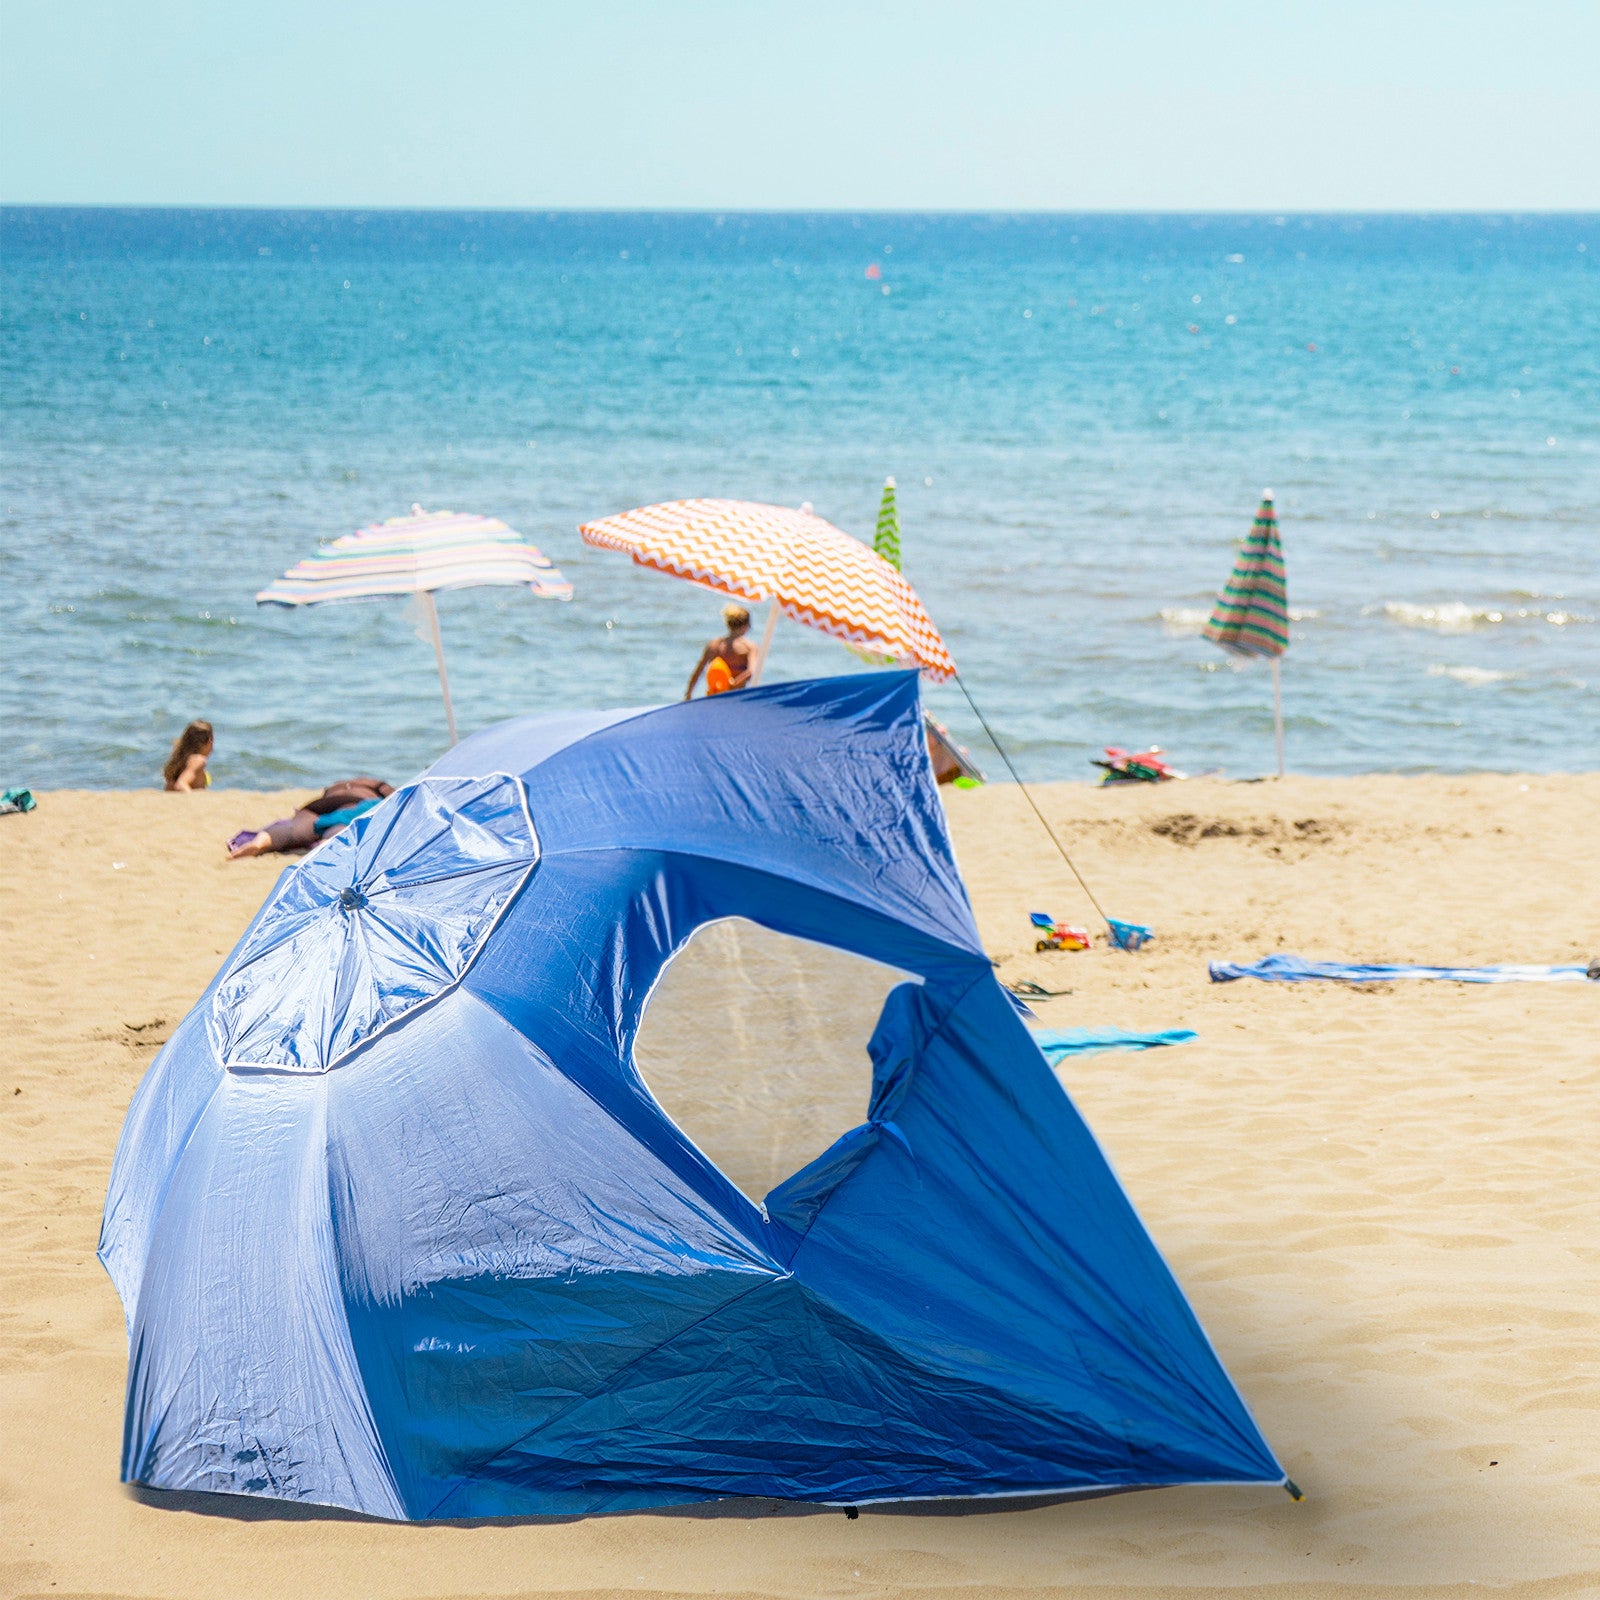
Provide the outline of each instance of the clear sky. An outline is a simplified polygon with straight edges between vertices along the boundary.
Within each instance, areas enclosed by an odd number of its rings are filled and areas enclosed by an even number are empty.
[[[492,207],[959,209],[1600,209],[1600,0],[1329,0],[1060,0],[1056,3],[838,0],[255,0],[0,0],[0,199],[11,202]]]

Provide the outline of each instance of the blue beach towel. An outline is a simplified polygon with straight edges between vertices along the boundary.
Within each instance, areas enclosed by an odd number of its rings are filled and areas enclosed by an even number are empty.
[[[1455,967],[1317,962],[1289,954],[1273,954],[1253,963],[1211,962],[1208,968],[1212,982],[1223,983],[1246,977],[1278,982],[1296,982],[1319,980],[1366,982],[1406,979],[1429,979],[1476,983],[1584,981],[1588,975],[1584,965],[1504,965],[1481,967]]]
[[[1053,1066],[1068,1056],[1115,1050],[1141,1050],[1186,1042],[1197,1037],[1196,1031],[1188,1029],[1174,1029],[1159,1031],[1131,1031],[1115,1028],[1085,1029],[1033,1030],[1033,1038]]]

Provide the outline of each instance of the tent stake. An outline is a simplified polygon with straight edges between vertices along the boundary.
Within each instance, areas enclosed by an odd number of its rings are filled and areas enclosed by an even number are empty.
[[[450,744],[452,748],[458,743],[457,725],[453,709],[437,612],[432,592],[427,590],[420,590],[419,599],[425,611],[435,652],[446,714]]]

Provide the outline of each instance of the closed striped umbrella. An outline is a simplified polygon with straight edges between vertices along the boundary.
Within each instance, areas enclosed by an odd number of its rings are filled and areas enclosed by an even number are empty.
[[[1290,639],[1285,570],[1272,493],[1266,490],[1253,524],[1203,632],[1205,636],[1235,655],[1270,657],[1273,670],[1275,726],[1279,774],[1284,770],[1279,659],[1289,646]]]
[[[1204,629],[1205,636],[1230,651],[1249,656],[1280,656],[1289,646],[1289,624],[1284,563],[1271,491],[1264,493],[1252,527]]]
[[[898,571],[901,567],[900,530],[897,507],[895,479],[891,476],[886,479],[877,520],[873,544],[873,549]]]
[[[804,507],[800,510],[726,499],[695,499],[647,506],[581,526],[580,533],[592,545],[627,552],[636,563],[750,602],[775,601],[752,682],[760,676],[777,612],[865,651],[919,668],[936,682],[951,678],[956,670],[939,633],[912,587],[882,556]]]
[[[470,513],[427,512],[414,504],[410,516],[397,517],[336,539],[296,565],[256,596],[257,604],[289,608],[406,595],[418,596],[434,643],[452,746],[458,739],[433,592],[439,590],[483,586],[526,586],[539,598],[571,599],[572,587],[546,556],[498,519]]]

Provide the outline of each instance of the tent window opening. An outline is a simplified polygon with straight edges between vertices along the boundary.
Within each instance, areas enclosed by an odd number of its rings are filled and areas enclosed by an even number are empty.
[[[670,962],[651,997],[635,1041],[634,1062],[660,1107],[734,1185],[755,1203],[867,1118],[872,1074],[867,1048],[889,991],[915,975],[863,957],[779,933],[739,917],[701,927]]]

